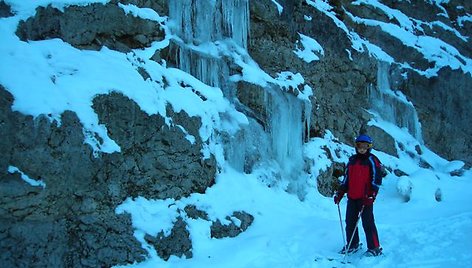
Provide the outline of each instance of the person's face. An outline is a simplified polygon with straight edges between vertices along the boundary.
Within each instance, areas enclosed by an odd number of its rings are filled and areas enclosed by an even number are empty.
[[[357,152],[361,154],[365,154],[368,150],[370,146],[368,143],[364,142],[357,142],[356,145]]]

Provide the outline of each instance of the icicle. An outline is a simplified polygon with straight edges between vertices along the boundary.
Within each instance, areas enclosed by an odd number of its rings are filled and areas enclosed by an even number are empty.
[[[173,24],[172,28],[175,33],[183,41],[175,40],[176,44],[181,47],[179,50],[178,68],[179,68],[193,75],[203,82],[212,86],[218,87],[222,84],[229,69],[226,63],[216,55],[212,54],[217,49],[212,45],[208,45],[221,40],[230,39],[243,48],[247,48],[247,43],[249,23],[249,5],[248,0],[182,0],[180,1],[169,1],[169,16]]]
[[[192,6],[193,0],[181,0],[179,1],[168,1],[169,11],[169,17],[171,18],[174,25],[173,30],[176,34],[186,42],[193,39],[193,32],[192,34],[193,25],[192,18],[193,8]]]
[[[181,0],[179,1],[169,1],[169,16],[175,25],[174,30],[177,34],[185,43],[198,45],[208,42],[212,42],[227,38],[232,39],[235,43],[244,48],[247,48],[247,42],[249,30],[249,4],[248,0]]]
[[[303,116],[304,122],[303,128],[304,126],[303,137],[303,141],[307,142],[310,138],[311,117],[312,105],[310,101],[305,101],[304,104],[304,112]]]
[[[235,41],[236,44],[246,49],[247,47],[247,42],[249,31],[249,0],[222,0],[223,22],[223,29],[225,37],[228,37]]]

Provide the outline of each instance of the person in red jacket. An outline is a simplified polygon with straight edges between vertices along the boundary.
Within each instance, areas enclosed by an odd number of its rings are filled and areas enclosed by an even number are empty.
[[[378,158],[370,152],[374,143],[368,135],[361,135],[356,138],[355,142],[356,154],[350,157],[346,169],[344,179],[334,197],[335,204],[338,204],[346,193],[348,198],[346,213],[346,234],[348,239],[347,243],[339,253],[343,254],[347,252],[357,251],[360,247],[358,231],[355,227],[357,223],[358,217],[361,211],[362,224],[366,237],[367,245],[368,249],[365,255],[370,256],[376,256],[381,254],[382,250],[380,246],[377,230],[374,219],[373,209],[373,205],[381,184],[383,172],[381,164]],[[348,247],[351,237],[352,241],[348,249]]]

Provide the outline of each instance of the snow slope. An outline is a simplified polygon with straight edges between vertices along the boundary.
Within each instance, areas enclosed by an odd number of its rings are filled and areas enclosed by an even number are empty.
[[[183,200],[128,200],[116,210],[119,214],[125,211],[132,214],[137,237],[142,237],[145,231],[152,234],[162,230],[169,230],[179,208],[183,210],[186,204],[195,204],[209,213],[210,218],[223,220],[234,211],[243,210],[255,216],[254,224],[245,232],[235,238],[215,239],[210,238],[209,222],[201,220],[187,219],[193,243],[193,259],[172,258],[166,262],[162,260],[151,250],[152,259],[130,267],[314,267],[364,267],[373,265],[375,267],[470,267],[472,263],[472,242],[469,238],[472,233],[472,197],[464,192],[472,186],[472,175],[470,171],[459,177],[454,177],[441,172],[431,172],[417,168],[416,176],[409,177],[413,188],[410,201],[406,203],[398,192],[399,180],[406,179],[390,174],[385,178],[375,205],[375,215],[381,244],[384,249],[384,256],[374,258],[348,257],[349,264],[341,264],[343,257],[336,252],[341,249],[343,242],[337,208],[332,199],[324,197],[318,194],[315,186],[310,186],[310,190],[305,200],[301,201],[295,196],[286,192],[282,182],[278,187],[270,188],[263,183],[264,172],[260,170],[250,174],[240,174],[229,167],[225,167],[222,173],[218,176],[217,183],[203,195],[197,194]],[[331,149],[339,149],[337,144],[326,142],[327,139],[314,139],[306,145],[307,155],[317,157],[317,164],[312,168],[324,168],[325,163],[319,154],[309,155],[327,145]],[[436,185],[442,191],[442,201],[438,202],[435,198]],[[380,159],[387,165],[395,165],[395,160],[390,161],[379,152]],[[341,204],[343,219],[346,202],[345,198]],[[434,186],[430,185],[433,180],[438,180]],[[366,244],[361,230],[361,240]],[[345,147],[346,152],[353,148]],[[434,176],[441,176],[440,181]]]

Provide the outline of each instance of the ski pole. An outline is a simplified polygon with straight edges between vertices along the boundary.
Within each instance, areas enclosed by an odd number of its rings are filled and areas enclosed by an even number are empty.
[[[338,208],[338,212],[340,221],[341,230],[343,239],[343,245],[346,245],[346,239],[344,231],[344,227],[343,226],[341,212],[339,203],[337,204]]]
[[[347,249],[346,248],[345,253],[344,260],[345,262],[348,254],[348,250],[350,247],[353,240],[353,238],[358,227],[358,224],[361,218],[361,216],[363,212],[365,205],[363,205],[358,215],[358,218],[353,232],[350,239]]]

